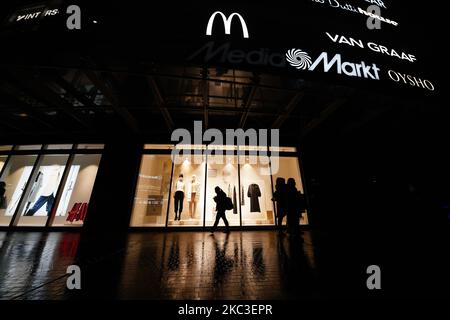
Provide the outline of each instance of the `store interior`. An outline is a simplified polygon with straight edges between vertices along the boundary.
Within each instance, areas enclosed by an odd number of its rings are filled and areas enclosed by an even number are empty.
[[[151,154],[158,152],[147,149],[142,157],[136,189],[130,227],[204,227],[212,226],[216,218],[215,188],[219,186],[233,202],[233,209],[227,211],[227,216],[230,226],[274,226],[276,214],[272,197],[275,181],[277,177],[294,178],[297,188],[304,193],[300,168],[295,148],[287,149],[289,151],[270,159],[267,155],[256,155],[248,154],[244,148],[243,153],[238,155],[237,149],[230,152],[209,152],[206,157],[203,147],[201,154],[195,154],[189,150],[173,157],[168,149],[165,154]],[[300,223],[304,225],[308,224],[307,211],[302,216]]]
[[[56,145],[36,146],[15,146],[10,155],[2,155],[0,165],[0,197],[1,201],[0,210],[0,226],[38,227],[53,226],[63,227],[68,226],[82,226],[85,220],[101,157],[101,154],[83,154],[78,152],[59,154],[64,150],[72,149],[72,145]],[[82,150],[89,149],[83,146]],[[54,149],[56,154],[51,154]],[[19,154],[23,152],[31,154]]]

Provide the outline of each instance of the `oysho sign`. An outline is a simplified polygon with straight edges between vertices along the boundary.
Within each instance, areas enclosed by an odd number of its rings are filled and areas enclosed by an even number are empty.
[[[426,89],[430,91],[434,91],[436,89],[435,88],[432,82],[428,80],[419,78],[415,76],[394,71],[395,70],[390,70],[389,69],[388,74],[391,80],[398,83],[403,83],[415,87]]]

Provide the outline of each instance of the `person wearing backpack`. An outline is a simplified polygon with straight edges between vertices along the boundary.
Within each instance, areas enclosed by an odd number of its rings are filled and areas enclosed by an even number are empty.
[[[219,187],[217,186],[215,189],[216,195],[214,198],[214,200],[216,204],[216,219],[211,231],[211,233],[214,233],[219,223],[220,219],[222,219],[224,223],[226,228],[225,233],[229,233],[229,225],[228,221],[226,217],[226,210],[230,210],[234,208],[233,207],[232,200],[226,196],[225,192]]]

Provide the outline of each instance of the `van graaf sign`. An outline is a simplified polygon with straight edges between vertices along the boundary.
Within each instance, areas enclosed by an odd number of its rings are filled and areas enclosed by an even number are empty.
[[[361,40],[352,38],[337,34],[331,34],[328,32],[326,32],[327,37],[334,43],[339,44],[343,44],[354,47],[364,49],[367,47],[369,50],[392,57],[395,57],[402,60],[406,60],[410,62],[414,62],[417,60],[414,55],[405,53],[405,52],[386,47],[387,46],[380,45],[373,42],[365,42]]]

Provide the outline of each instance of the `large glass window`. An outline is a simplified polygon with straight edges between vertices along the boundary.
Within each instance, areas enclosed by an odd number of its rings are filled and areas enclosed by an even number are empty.
[[[69,155],[46,155],[41,157],[37,168],[32,177],[25,195],[24,200],[19,208],[20,215],[19,220],[17,225],[22,226],[45,226],[48,218],[50,216],[64,171]]]
[[[45,149],[50,150],[63,150],[72,149],[73,145],[71,144],[53,144],[45,146]]]
[[[2,170],[5,163],[7,159],[7,156],[4,156],[0,155],[0,174]]]
[[[16,147],[15,145],[15,150],[40,150],[42,147],[42,145],[17,145]]]
[[[272,170],[273,184],[275,187],[276,179],[280,177],[285,179],[286,183],[290,177],[295,180],[297,189],[304,193],[303,185],[300,172],[299,166],[299,162],[297,157],[279,157],[271,159],[272,165]],[[308,225],[308,217],[307,212],[303,212],[300,221],[300,225]],[[282,224],[286,224],[286,219],[284,219]]]
[[[172,183],[172,191],[170,199],[169,216],[169,225],[174,226],[203,226],[204,195],[205,189],[205,181],[204,176],[206,164],[204,155],[186,155],[180,154],[175,157],[174,162],[173,178]]]
[[[8,226],[19,204],[28,181],[32,172],[33,166],[37,158],[37,155],[16,155],[11,157],[6,166],[0,179],[0,183],[2,181],[5,189],[4,194],[0,208],[0,226]]]
[[[240,200],[242,193],[239,187],[238,172],[238,165],[237,156],[231,155],[225,155],[225,151],[223,155],[211,155],[207,157],[208,162],[207,179],[205,225],[209,227],[213,225],[216,218],[216,204],[213,198],[216,196],[215,187],[221,188],[233,202],[234,208],[226,211],[226,216],[230,226],[240,226]],[[220,219],[219,226],[223,225],[222,219],[221,221]]]
[[[11,150],[13,146],[11,145],[0,145],[0,151],[7,151]]]
[[[77,146],[76,144],[76,149],[104,149],[105,144],[78,144]]]
[[[86,155],[80,154],[79,155],[75,155],[70,167],[64,186],[56,213],[56,215],[52,223],[52,226],[79,226],[83,224],[86,217],[92,192],[101,158],[101,155],[97,154]]]
[[[249,154],[251,155],[240,155],[240,171],[241,191],[243,194],[243,203],[241,203],[242,217],[242,225],[275,225],[272,197],[272,188],[269,163],[268,157],[262,156],[256,156]]]
[[[273,158],[271,166],[268,156],[260,153],[268,150],[265,148],[244,146],[238,150],[238,146],[222,146],[208,147],[208,156],[205,155],[206,145],[185,145],[176,147],[181,153],[172,159],[172,155],[144,155],[142,160],[131,222],[131,226],[166,226],[166,218],[169,226],[202,226],[211,227],[215,221],[216,215],[214,198],[215,194],[215,187],[221,188],[233,202],[234,208],[226,212],[227,219],[231,226],[240,226],[275,225],[275,212],[273,200],[273,188],[276,178],[281,177],[287,179],[291,177],[296,181],[297,188],[303,192],[302,184],[298,160],[296,156]],[[301,224],[308,224],[308,218],[306,213],[302,215]],[[295,151],[295,148],[280,148],[275,151]],[[155,145],[145,145],[149,148],[160,149]],[[167,144],[162,149],[169,148]]]
[[[170,155],[144,155],[142,159],[136,191],[132,217],[131,226],[165,226],[166,222],[166,217],[169,197],[169,193],[172,169],[172,161]]]

